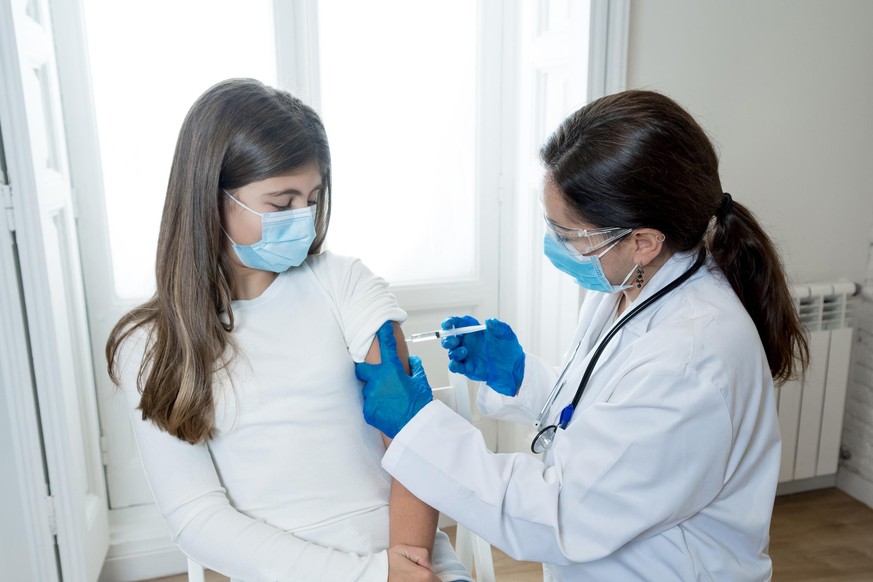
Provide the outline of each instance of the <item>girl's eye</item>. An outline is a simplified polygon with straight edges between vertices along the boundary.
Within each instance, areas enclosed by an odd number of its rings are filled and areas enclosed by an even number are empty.
[[[274,204],[270,204],[275,210],[279,211],[286,210],[290,207],[290,203],[285,205],[280,205]]]
[[[308,206],[316,206],[317,204],[317,200],[309,200],[308,202]]]

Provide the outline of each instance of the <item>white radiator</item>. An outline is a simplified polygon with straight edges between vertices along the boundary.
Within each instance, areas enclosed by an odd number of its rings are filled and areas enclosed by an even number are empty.
[[[792,293],[802,321],[809,333],[810,364],[803,379],[786,383],[777,390],[778,413],[782,440],[782,457],[779,478],[780,484],[792,481],[835,475],[838,468],[841,435],[851,359],[853,332],[850,321],[852,298],[856,293],[856,285],[850,281],[796,285]]]

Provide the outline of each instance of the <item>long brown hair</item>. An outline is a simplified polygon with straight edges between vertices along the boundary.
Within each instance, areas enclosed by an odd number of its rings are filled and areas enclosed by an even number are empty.
[[[778,385],[802,372],[808,364],[808,342],[790,294],[787,278],[775,247],[750,210],[723,192],[718,172],[718,157],[704,130],[682,107],[664,95],[649,91],[627,91],[595,100],[568,117],[541,148],[541,158],[572,212],[596,227],[656,228],[665,234],[670,250],[684,252],[705,246],[751,316],[763,344],[773,378]]]
[[[251,79],[230,79],[212,86],[193,104],[184,121],[177,142],[161,221],[156,260],[156,292],[152,298],[123,316],[111,332],[106,348],[108,371],[114,383],[119,384],[118,355],[123,342],[140,327],[148,332],[147,347],[137,378],[142,416],[167,432],[192,444],[210,438],[214,424],[213,374],[225,367],[235,349],[231,335],[235,325],[232,309],[232,260],[224,251],[219,209],[221,192],[293,171],[315,161],[321,168],[323,191],[318,198],[316,212],[316,236],[308,254],[320,253],[330,219],[330,153],[325,130],[316,112],[293,96]]]

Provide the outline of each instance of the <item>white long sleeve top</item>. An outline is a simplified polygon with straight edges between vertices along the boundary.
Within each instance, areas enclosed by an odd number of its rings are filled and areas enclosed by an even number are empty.
[[[173,541],[192,559],[237,581],[386,581],[387,573],[389,477],[379,464],[385,449],[380,434],[363,420],[361,389],[354,372],[354,363],[363,361],[379,326],[387,320],[402,322],[406,316],[388,290],[385,281],[373,275],[360,261],[325,252],[282,274],[256,299],[232,303],[236,324],[233,334],[240,350],[225,376],[215,374],[216,435],[206,443],[192,445],[173,437],[142,418],[135,378],[146,346],[145,333],[138,333],[127,342],[122,353],[121,376],[143,465],[157,505],[170,528]],[[444,534],[438,533],[432,559],[437,573],[445,580],[469,580]]]
[[[427,404],[396,436],[383,459],[383,466],[418,497],[452,517],[515,558],[545,562],[546,580],[697,581],[769,581],[772,565],[767,553],[769,527],[780,461],[780,444],[772,379],[754,323],[716,266],[708,264],[680,287],[624,326],[603,352],[567,430],[559,430],[552,447],[542,458],[526,453],[490,454],[478,430],[437,401]],[[529,355],[522,386],[516,398],[505,397],[482,385],[478,403],[483,413],[532,424],[556,381],[555,369]],[[603,327],[609,327],[617,296],[589,292],[583,303],[576,339],[582,346],[546,422],[551,425],[573,397]],[[656,274],[636,301],[640,302],[677,277],[692,264],[694,256],[674,255]]]

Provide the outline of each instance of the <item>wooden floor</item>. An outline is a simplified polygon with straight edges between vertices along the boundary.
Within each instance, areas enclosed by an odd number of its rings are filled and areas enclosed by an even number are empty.
[[[873,510],[835,489],[817,491],[777,497],[772,523],[770,552],[774,565],[774,582],[873,582]],[[542,582],[542,572],[540,564],[513,560],[495,548],[494,553],[495,570],[498,582]],[[212,572],[207,572],[206,582],[227,582],[228,578]],[[185,575],[157,579],[149,582],[186,582]],[[450,528],[446,531],[453,538],[454,528]]]
[[[777,497],[771,528],[770,554],[774,564],[774,581],[807,582],[832,581],[857,582],[873,582],[873,510],[835,488],[817,491]]]

